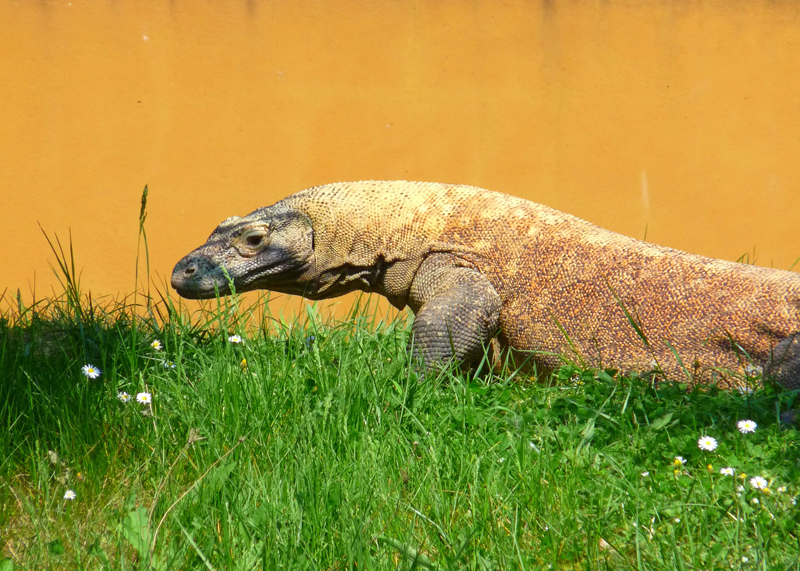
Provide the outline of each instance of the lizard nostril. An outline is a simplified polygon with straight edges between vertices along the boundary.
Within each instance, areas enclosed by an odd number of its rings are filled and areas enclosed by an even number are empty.
[[[185,268],[185,274],[186,276],[190,276],[194,274],[197,268],[192,266]]]

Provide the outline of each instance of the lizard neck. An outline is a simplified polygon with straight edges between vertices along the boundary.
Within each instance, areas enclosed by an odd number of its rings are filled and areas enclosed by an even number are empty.
[[[411,285],[413,278],[422,262],[422,258],[390,262],[386,262],[384,258],[379,256],[375,263],[370,265],[358,265],[347,263],[333,266],[321,271],[309,282],[311,287],[307,288],[305,296],[314,299],[325,299],[335,297],[356,291],[360,291],[382,295],[397,309],[403,309],[408,303]]]

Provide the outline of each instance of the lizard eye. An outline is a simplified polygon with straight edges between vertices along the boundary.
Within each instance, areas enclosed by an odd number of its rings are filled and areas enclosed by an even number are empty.
[[[247,229],[242,233],[236,241],[236,246],[240,253],[245,256],[249,256],[254,255],[265,248],[268,242],[268,233],[266,229],[261,227]]]

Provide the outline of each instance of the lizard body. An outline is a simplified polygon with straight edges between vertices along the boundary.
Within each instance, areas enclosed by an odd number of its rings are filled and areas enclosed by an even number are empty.
[[[507,350],[515,360],[526,359],[544,370],[561,365],[561,355],[591,366],[643,371],[657,369],[670,378],[732,386],[747,365],[765,366],[785,387],[800,388],[800,344],[793,337],[800,329],[800,274],[708,258],[628,238],[548,207],[508,195],[467,186],[397,181],[383,182],[369,181],[323,185],[302,191],[243,217],[228,218],[214,231],[206,243],[177,263],[171,283],[183,297],[201,298],[230,293],[226,271],[238,292],[262,288],[321,300],[357,290],[382,294],[397,308],[409,307],[414,313],[414,352],[428,364],[451,358],[473,365],[483,356],[483,346],[492,342],[498,356]]]

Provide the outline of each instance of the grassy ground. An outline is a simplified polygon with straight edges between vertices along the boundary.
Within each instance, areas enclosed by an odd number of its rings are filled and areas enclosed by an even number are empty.
[[[542,384],[508,372],[477,380],[458,373],[418,378],[406,364],[407,323],[373,323],[370,308],[357,309],[346,321],[324,323],[312,312],[291,326],[269,320],[263,305],[243,311],[224,301],[191,320],[161,303],[161,315],[134,321],[128,307],[100,310],[84,297],[77,305],[66,296],[36,310],[8,311],[0,326],[0,523],[1,569],[550,569],[797,569],[800,555],[795,497],[800,483],[798,433],[781,426],[776,415],[794,399],[765,388],[742,394],[672,385],[653,388],[647,378],[621,377],[613,371],[582,371],[567,365]],[[255,314],[272,325],[255,331],[241,319]],[[718,441],[715,451],[700,450],[697,439],[707,435]],[[758,424],[754,433],[740,434],[736,423],[747,418]],[[91,380],[81,370],[90,363],[103,372]],[[139,392],[152,395],[149,405],[136,402]],[[756,475],[766,479],[766,490],[754,488]],[[733,477],[719,473],[724,466],[736,469]]]
[[[243,309],[235,297],[209,304],[203,312],[188,317],[163,295],[157,304],[148,296],[102,305],[81,294],[73,260],[56,242],[53,249],[65,291],[61,296],[27,308],[6,298],[0,323],[0,571],[16,569],[529,569],[800,569],[799,511],[794,498],[800,491],[800,443],[796,429],[781,426],[779,413],[795,406],[795,396],[763,387],[744,394],[665,383],[654,389],[649,378],[623,377],[612,371],[583,371],[568,364],[539,382],[507,370],[480,379],[452,371],[420,378],[407,363],[408,322],[376,322],[374,308],[361,305],[344,322],[322,321],[313,310],[291,325],[272,318],[263,302]],[[140,235],[146,255],[145,190],[140,216]],[[715,438],[715,450],[701,450],[700,437]],[[758,426],[743,434],[737,424],[747,419]]]

